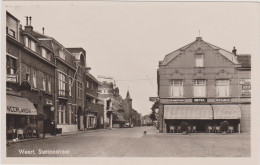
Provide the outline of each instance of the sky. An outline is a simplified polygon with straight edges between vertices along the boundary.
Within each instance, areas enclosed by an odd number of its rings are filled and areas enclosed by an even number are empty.
[[[159,61],[162,61],[165,55],[186,45],[194,41],[199,35],[205,41],[229,51],[235,46],[238,54],[251,54],[253,61],[259,35],[259,6],[255,3],[244,2],[236,3],[221,3],[205,2],[201,3],[197,2],[189,3],[163,2],[86,2],[49,2],[11,2],[5,7],[8,11],[20,20],[22,25],[25,25],[25,16],[32,16],[32,25],[36,31],[41,32],[43,26],[45,29],[45,34],[54,38],[66,47],[83,47],[86,51],[87,66],[92,68],[90,72],[96,77],[101,75],[114,77],[116,84],[119,88],[121,96],[125,98],[128,89],[133,100],[133,108],[144,115],[149,114],[153,103],[149,101],[149,97],[157,97],[157,71]]]

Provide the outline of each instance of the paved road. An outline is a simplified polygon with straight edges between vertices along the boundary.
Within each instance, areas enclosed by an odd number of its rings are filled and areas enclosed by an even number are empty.
[[[135,128],[126,128],[100,131],[75,135],[57,137],[41,140],[31,141],[13,144],[7,147],[7,156],[14,157],[68,157],[217,157],[250,156],[250,136],[245,134],[232,134],[227,135],[215,134],[192,134],[188,135],[174,134],[162,134],[156,133],[155,127],[137,127]],[[147,136],[142,132],[147,131]],[[51,153],[54,149],[55,153]],[[29,151],[26,153],[22,151]]]

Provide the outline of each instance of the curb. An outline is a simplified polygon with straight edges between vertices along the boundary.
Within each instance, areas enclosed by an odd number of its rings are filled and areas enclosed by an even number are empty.
[[[56,134],[56,135],[43,138],[25,139],[27,140],[24,139],[19,141],[13,142],[15,141],[7,141],[7,146],[9,146],[10,144],[14,144],[19,143],[31,141],[42,140],[53,138],[55,138],[65,136],[77,135],[79,134],[90,133],[94,132],[107,131],[111,129],[96,129],[98,130],[94,130],[80,131],[71,133],[63,134]],[[8,144],[9,142],[9,145]]]

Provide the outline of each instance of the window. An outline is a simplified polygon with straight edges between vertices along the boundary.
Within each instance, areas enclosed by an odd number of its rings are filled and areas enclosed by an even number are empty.
[[[30,81],[30,66],[26,65],[26,79],[29,83]]]
[[[229,89],[230,81],[228,80],[217,80],[216,83],[216,96],[219,97],[229,97]]]
[[[73,80],[70,76],[69,78],[69,96],[72,96],[72,80]]]
[[[46,84],[47,79],[46,81],[46,75],[44,73],[43,80],[43,91],[46,91],[46,86],[47,82]]]
[[[46,49],[42,48],[41,49],[41,53],[43,58],[46,58],[48,56],[46,55],[47,53]]]
[[[89,88],[89,82],[87,80],[86,83],[87,88]]]
[[[25,46],[29,48],[29,40],[27,36],[24,37],[24,42]]]
[[[35,42],[31,40],[30,45],[31,43],[31,50],[36,51],[36,46]]]
[[[78,70],[78,75],[80,75],[81,77],[82,73],[82,69],[79,65]]]
[[[183,80],[173,80],[171,81],[170,92],[170,96],[173,97],[183,97]]]
[[[52,80],[51,76],[47,76],[49,77],[48,82],[48,92],[52,93],[51,92],[51,78]]]
[[[16,70],[16,59],[10,56],[6,56],[7,60],[6,58],[6,68],[7,74],[11,74],[11,75],[15,74]]]
[[[9,30],[8,31],[8,27],[7,30],[8,34],[14,38],[16,38],[15,35],[15,31],[11,29]]]
[[[65,55],[63,51],[61,49],[59,52],[60,59],[61,57],[64,61],[65,59]]]
[[[203,60],[203,54],[196,54],[195,57],[195,63],[196,67],[203,67],[204,65],[203,66],[204,61],[203,63],[204,58]]]
[[[66,75],[60,72],[59,73],[58,77],[59,85],[58,83],[59,91],[59,96],[65,96],[65,89],[66,79]]]
[[[77,92],[78,96],[77,94],[78,98],[82,98],[83,96],[83,88],[81,87],[83,87],[81,82],[78,82],[78,94]]]
[[[205,97],[206,95],[206,80],[194,80],[194,97]]]
[[[60,104],[59,107],[59,111],[58,109],[59,115],[58,114],[59,118],[58,123],[61,124],[65,124],[66,122],[66,116],[65,112],[66,108],[64,104]]]
[[[37,82],[36,77],[36,69],[33,69],[33,87],[36,88],[37,87],[37,83],[36,80]]]
[[[91,84],[92,90],[94,90],[94,83]]]
[[[25,46],[33,51],[36,51],[36,45],[35,41],[34,41],[30,39],[26,36],[24,36],[24,42]]]

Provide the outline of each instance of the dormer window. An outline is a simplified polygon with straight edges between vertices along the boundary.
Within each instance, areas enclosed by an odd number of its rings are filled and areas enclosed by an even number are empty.
[[[50,61],[51,59],[51,57],[50,52],[49,54],[45,48],[41,48],[41,54],[43,58],[45,58]]]
[[[24,42],[25,46],[33,51],[36,51],[36,45],[35,41],[34,41],[30,39],[26,36],[24,36]]]
[[[196,54],[195,57],[195,66],[198,67],[204,67],[204,58],[203,54]]]
[[[61,50],[60,49],[59,54],[60,58],[64,60],[65,60],[65,53]]]

